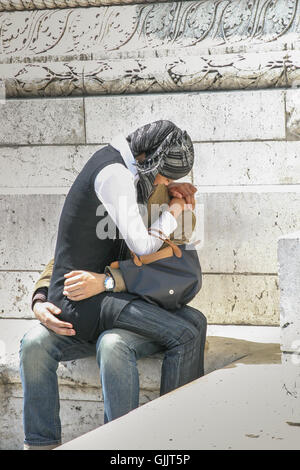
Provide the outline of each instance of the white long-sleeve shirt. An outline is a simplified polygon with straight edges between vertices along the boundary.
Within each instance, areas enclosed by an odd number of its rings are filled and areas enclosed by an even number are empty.
[[[100,170],[96,178],[94,187],[97,196],[104,206],[111,218],[118,228],[129,249],[138,255],[150,254],[155,252],[162,246],[163,241],[149,234],[139,210],[137,202],[137,194],[136,185],[139,179],[136,168],[133,164],[135,160],[132,154],[127,140],[122,136],[117,136],[110,144],[119,151],[125,163],[126,167],[119,163],[114,163],[107,166]],[[151,226],[151,228],[162,231],[167,237],[174,232],[177,226],[177,222],[174,216],[166,209],[155,222]]]

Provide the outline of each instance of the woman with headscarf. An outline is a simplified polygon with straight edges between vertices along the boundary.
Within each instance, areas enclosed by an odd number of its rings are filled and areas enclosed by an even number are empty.
[[[106,423],[137,407],[139,399],[139,385],[136,359],[162,350],[166,351],[162,368],[161,395],[203,375],[203,355],[206,327],[205,316],[190,307],[185,307],[172,313],[146,302],[127,292],[114,292],[110,285],[111,277],[103,274],[105,267],[113,261],[127,258],[129,249],[140,255],[157,251],[163,242],[149,233],[144,225],[138,204],[146,204],[157,181],[163,179],[167,182],[181,178],[191,171],[194,159],[193,145],[189,135],[169,121],[156,121],[140,128],[125,138],[119,137],[91,157],[74,182],[66,198],[59,224],[53,269],[47,300],[61,311],[60,318],[65,325],[71,326],[76,335],[57,335],[42,324],[27,333],[23,339],[20,353],[22,382],[24,391],[24,415],[25,445],[29,448],[42,448],[59,445],[61,437],[59,414],[59,401],[56,371],[59,362],[96,354],[100,368],[104,402],[104,419]],[[66,277],[73,275],[78,269],[99,274],[99,279],[103,284],[96,295],[76,301],[76,292],[68,293],[65,286]],[[184,198],[173,198],[169,206],[151,226],[169,236],[176,228],[176,219],[184,209]],[[105,220],[105,210],[124,239],[104,236],[98,229]],[[127,211],[119,204],[121,199],[127,203]]]

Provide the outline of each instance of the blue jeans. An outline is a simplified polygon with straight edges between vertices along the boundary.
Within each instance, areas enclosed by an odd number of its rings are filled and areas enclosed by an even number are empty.
[[[42,325],[38,325],[28,332],[21,341],[20,356],[20,371],[24,395],[23,412],[25,443],[35,446],[57,444],[61,443],[61,425],[59,415],[59,398],[58,383],[56,371],[60,361],[67,361],[95,355],[99,366],[104,402],[104,422],[108,422],[129,412],[139,406],[139,379],[137,365],[137,360],[161,351],[165,352],[162,368],[160,395],[166,393],[203,375],[204,349],[206,334],[206,319],[202,313],[188,306],[171,313],[141,300],[134,300],[125,307],[114,324],[114,328],[101,333],[96,343],[89,343],[70,336],[59,336]]]

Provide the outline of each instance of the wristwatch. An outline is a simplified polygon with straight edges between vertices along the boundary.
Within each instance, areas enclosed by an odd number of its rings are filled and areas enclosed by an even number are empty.
[[[110,274],[106,274],[106,276],[104,280],[104,286],[106,291],[113,291],[113,290],[115,286],[115,282],[113,278]]]

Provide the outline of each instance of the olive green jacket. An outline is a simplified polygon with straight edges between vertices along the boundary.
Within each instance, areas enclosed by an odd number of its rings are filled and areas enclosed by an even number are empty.
[[[151,208],[154,208],[155,204],[157,209],[160,205],[169,204],[170,199],[166,185],[158,185],[148,200],[148,226],[151,226]],[[187,227],[183,226],[184,219],[181,215],[177,220],[177,226],[182,228],[181,230],[182,238],[175,239],[173,233],[169,238],[176,244],[182,244],[188,242],[194,229],[196,220],[193,212],[192,214],[191,223],[191,227]],[[45,268],[35,285],[33,297],[38,289],[43,288],[47,288],[49,287],[53,270],[54,259],[51,259]],[[114,292],[121,292],[126,291],[126,287],[120,269],[113,269],[107,266],[105,270],[110,272],[115,281],[115,285]],[[158,211],[157,216],[159,216],[162,210]],[[161,249],[167,245],[163,243]]]

